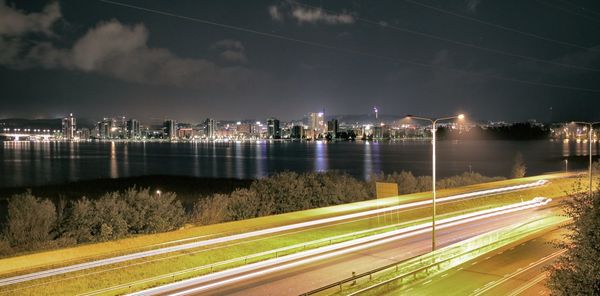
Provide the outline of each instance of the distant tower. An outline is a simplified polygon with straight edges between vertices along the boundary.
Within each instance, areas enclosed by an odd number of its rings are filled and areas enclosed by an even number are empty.
[[[271,139],[277,139],[281,138],[280,120],[273,118],[268,118],[267,121],[267,137]]]
[[[129,119],[126,124],[127,130],[127,135],[129,139],[137,139],[141,137],[140,129],[140,125],[138,120],[134,119]]]
[[[167,119],[169,120],[165,120],[163,124],[163,132],[164,136],[168,139],[173,140],[177,139],[177,126],[175,120],[173,120]]]
[[[208,118],[205,121],[205,133],[206,137],[210,139],[214,139],[216,135],[216,122],[214,119]]]
[[[68,117],[64,118],[63,119],[62,123],[63,137],[67,140],[74,140],[74,139],[76,135],[76,120],[72,113],[70,113]]]
[[[373,110],[375,114],[375,119],[378,119],[378,111],[377,107],[373,107]]]

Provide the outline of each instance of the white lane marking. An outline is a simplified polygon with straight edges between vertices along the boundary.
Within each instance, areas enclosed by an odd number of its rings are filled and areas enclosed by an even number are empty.
[[[138,259],[173,252],[242,239],[263,235],[323,224],[366,216],[407,208],[421,206],[430,204],[433,200],[427,200],[404,204],[339,216],[315,220],[243,233],[201,241],[146,251],[125,255],[103,259],[52,269],[27,274],[8,278],[0,279],[0,287],[3,286],[56,275],[71,272]],[[542,186],[548,183],[547,179],[525,184],[485,190],[466,193],[446,197],[438,198],[438,203],[467,198],[517,190]]]
[[[504,277],[494,282],[494,284],[486,287],[478,292],[470,295],[473,296],[480,295],[490,290],[511,279],[517,276],[538,265],[545,263],[545,262],[554,258],[564,253],[567,250],[560,250],[533,262],[536,263],[525,268],[520,268],[516,271],[510,274],[505,275]]]
[[[131,294],[132,295],[144,295],[163,294],[167,293],[173,296],[187,295],[197,293],[237,282],[306,264],[370,248],[404,238],[427,232],[431,229],[429,222],[419,225],[381,234],[371,236],[307,251],[254,263],[248,265],[194,278],[149,289]],[[441,220],[438,228],[442,229],[491,217],[540,206],[543,203],[535,202],[528,202],[502,207],[504,210],[494,211],[486,210],[474,213],[449,218]],[[171,294],[175,290],[183,290],[183,291]],[[200,286],[188,288],[196,285]]]

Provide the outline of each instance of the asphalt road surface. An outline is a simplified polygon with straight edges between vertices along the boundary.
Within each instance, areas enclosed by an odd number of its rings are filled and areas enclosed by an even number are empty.
[[[548,289],[544,286],[547,275],[544,269],[551,264],[563,252],[551,244],[552,240],[560,239],[565,230],[559,229],[525,241],[516,246],[501,249],[489,254],[481,256],[445,272],[390,292],[390,294],[413,295],[470,295],[474,296],[483,295],[548,295]]]
[[[291,264],[290,268],[280,268],[273,271],[272,267],[255,270],[251,270],[212,281],[202,277],[186,281],[185,285],[180,284],[172,287],[140,292],[140,295],[283,295],[297,295],[328,284],[350,277],[354,271],[358,274],[383,266],[429,252],[431,247],[431,233],[427,231],[416,235],[395,240],[370,248],[304,264]],[[528,220],[558,213],[558,208],[536,208],[519,211],[440,229],[437,232],[438,247],[442,247],[487,232],[511,225],[516,225]]]

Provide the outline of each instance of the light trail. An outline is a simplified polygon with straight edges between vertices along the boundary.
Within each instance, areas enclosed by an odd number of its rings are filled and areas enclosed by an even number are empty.
[[[151,295],[166,293],[173,296],[179,296],[197,293],[237,282],[288,269],[318,261],[359,251],[431,231],[431,222],[409,227],[333,245],[254,263],[247,265],[162,286],[130,294],[134,296]],[[530,201],[453,217],[439,221],[438,228],[442,229],[492,217],[546,205],[551,200],[536,198]],[[168,291],[184,289],[188,286],[202,284],[207,284],[174,293]]]
[[[544,263],[557,257],[563,254],[567,250],[560,250],[553,253],[534,262],[524,269],[520,269],[510,274],[505,275],[504,277],[496,281],[488,283],[488,285],[482,289],[475,292],[470,295],[475,296],[481,295],[504,283],[529,270]]]
[[[0,279],[0,287],[61,274],[83,270],[117,263],[180,251],[243,239],[314,226],[379,214],[391,211],[423,206],[431,204],[432,200],[422,200],[424,201],[415,202],[339,216],[315,220],[260,230],[243,233],[196,242],[167,247],[104,259],[36,272],[8,278]],[[531,188],[542,186],[547,184],[548,180],[539,180],[534,182],[518,185],[472,192],[450,196],[438,199],[438,203],[440,203],[475,197]]]

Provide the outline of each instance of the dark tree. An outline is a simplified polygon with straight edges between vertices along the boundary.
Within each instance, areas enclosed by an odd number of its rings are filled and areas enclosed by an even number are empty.
[[[573,223],[568,226],[569,231],[564,240],[555,244],[559,247],[567,251],[549,268],[550,276],[547,285],[551,290],[551,294],[556,296],[577,295],[600,295],[600,190],[596,190],[591,197],[586,189],[585,185],[581,185],[578,192],[585,192],[572,195],[571,199],[564,202],[564,211],[573,219]]]
[[[513,165],[511,171],[510,177],[513,178],[521,178],[525,176],[526,172],[526,166],[522,155],[519,151],[515,156]]]

